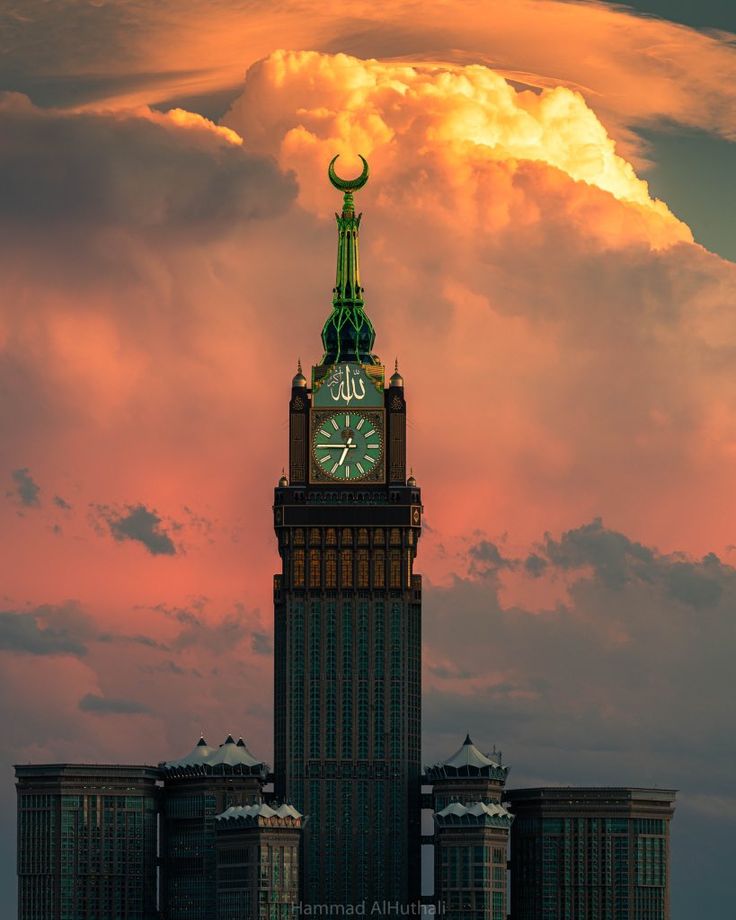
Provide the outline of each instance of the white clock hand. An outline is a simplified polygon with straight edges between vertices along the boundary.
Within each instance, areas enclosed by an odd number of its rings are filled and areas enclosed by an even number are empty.
[[[352,444],[352,437],[349,437],[346,443],[338,465],[341,466],[346,458],[348,452],[351,447],[355,447],[357,445]]]
[[[323,448],[332,449],[336,448],[340,449],[344,449],[346,447],[349,449],[357,449],[357,445],[351,443],[346,445],[344,444],[318,444],[314,446],[318,449],[325,449]]]

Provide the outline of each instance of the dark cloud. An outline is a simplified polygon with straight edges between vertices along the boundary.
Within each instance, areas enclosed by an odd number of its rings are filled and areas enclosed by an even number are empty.
[[[53,501],[55,506],[63,510],[71,510],[72,505],[59,495],[55,495]]]
[[[23,506],[28,507],[39,506],[40,502],[39,497],[40,487],[34,480],[26,466],[12,471],[11,475],[14,485],[14,494]]]
[[[524,568],[525,572],[533,577],[538,577],[542,575],[546,569],[548,564],[546,559],[535,553],[533,553],[528,556],[524,562]]]
[[[79,709],[84,712],[103,715],[108,714],[119,715],[151,713],[150,707],[135,701],[119,698],[105,697],[90,693],[85,695],[79,702]]]
[[[264,632],[254,631],[251,637],[251,648],[256,654],[263,655],[271,655],[273,651],[272,637]]]
[[[296,196],[296,186],[292,176],[282,174],[270,158],[246,152],[241,145],[230,142],[216,126],[190,114],[178,121],[158,113],[72,113],[36,108],[26,97],[16,94],[0,95],[0,218],[42,225],[59,220],[69,224],[125,225],[130,228],[162,228],[177,232],[202,226],[210,233],[220,225],[228,229],[234,221],[263,218],[283,212]]]
[[[439,664],[430,669],[431,680],[425,696],[426,727],[433,745],[470,727],[507,747],[529,782],[667,783],[684,789],[684,795],[727,796],[735,749],[733,736],[724,734],[724,727],[736,721],[736,707],[732,690],[732,659],[736,620],[736,570],[711,554],[698,561],[681,555],[664,554],[594,520],[555,539],[550,535],[522,569],[532,578],[542,575],[568,587],[564,600],[542,610],[506,605],[503,577],[496,581],[475,574],[454,580],[447,588],[427,587],[423,634],[428,652]]]
[[[65,606],[56,607],[49,605],[40,606],[28,612],[8,611],[0,611],[0,649],[20,653],[43,656],[54,655],[70,655],[80,657],[85,655],[87,651],[84,639],[89,638],[91,633],[87,619],[73,603]]]
[[[652,564],[654,557],[652,550],[628,539],[625,535],[606,529],[599,517],[590,523],[564,533],[559,541],[555,541],[550,535],[546,535],[544,551],[550,563],[558,568],[567,570],[590,566],[598,577],[609,587],[620,587],[629,579],[636,576],[641,577]]]
[[[153,555],[175,555],[177,551],[174,543],[168,533],[162,527],[162,519],[155,511],[147,509],[144,505],[140,504],[135,506],[127,506],[125,511],[118,511],[102,506],[97,506],[97,510],[107,525],[112,536],[119,542],[128,541],[140,542]]]

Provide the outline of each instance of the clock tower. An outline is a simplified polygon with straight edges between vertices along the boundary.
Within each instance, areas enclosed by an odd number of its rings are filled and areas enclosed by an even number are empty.
[[[417,902],[420,891],[420,829],[421,577],[412,572],[423,518],[420,489],[406,471],[406,406],[403,380],[397,368],[387,382],[385,368],[373,352],[375,331],[365,311],[359,268],[359,215],[355,211],[353,194],[369,179],[367,161],[359,178],[345,181],[334,172],[335,157],[329,166],[329,179],[344,196],[338,227],[337,270],[331,312],[322,330],[323,357],[306,378],[300,365],[292,384],[289,406],[289,472],[275,489],[274,522],[283,569],[274,580],[275,636],[275,795],[309,816],[305,836],[303,905],[366,905],[367,915],[374,902]]]

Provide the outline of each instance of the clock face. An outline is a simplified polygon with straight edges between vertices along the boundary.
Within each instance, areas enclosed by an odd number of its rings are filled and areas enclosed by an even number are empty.
[[[364,479],[377,471],[383,452],[383,440],[381,431],[374,418],[355,410],[343,409],[330,414],[325,414],[316,419],[312,445],[314,462],[320,472],[329,479],[340,481],[354,481]]]

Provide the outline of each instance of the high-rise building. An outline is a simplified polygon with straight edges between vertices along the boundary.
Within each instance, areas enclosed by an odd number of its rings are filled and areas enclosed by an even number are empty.
[[[670,859],[669,832],[676,792],[672,790],[628,788],[556,788],[513,789],[506,792],[506,801],[515,818],[511,835],[511,915],[514,920],[668,920]]]
[[[18,818],[18,920],[153,920],[157,917],[156,868],[157,838],[158,770],[147,766],[126,766],[53,764],[16,766]]]
[[[355,212],[353,193],[367,181],[367,163],[359,179],[347,181],[335,176],[333,159],[328,172],[333,185],[345,194],[338,225],[337,271],[331,312],[322,331],[324,354],[307,379],[300,369],[293,379],[289,407],[289,472],[275,489],[274,522],[283,569],[275,578],[275,794],[310,817],[305,833],[304,902],[314,904],[358,904],[367,900],[414,901],[420,894],[420,713],[421,579],[413,571],[422,518],[421,492],[406,470],[406,406],[403,380],[397,368],[386,384],[384,367],[373,351],[375,332],[366,314],[359,272],[358,234],[361,216]]]
[[[296,916],[300,898],[299,881],[300,850],[303,816],[292,806],[284,804],[272,807],[263,803],[246,806],[233,806],[217,817],[216,826],[217,869],[217,913],[210,916],[219,920],[291,920]]]
[[[451,757],[426,769],[425,782],[431,784],[434,816],[435,900],[439,913],[448,920],[506,920],[508,909],[508,884],[507,871],[509,836],[513,817],[500,802],[509,768],[501,763],[500,754],[486,755],[477,748],[468,734],[463,744]]]
[[[246,806],[262,802],[262,788],[267,778],[268,766],[252,755],[242,739],[235,741],[231,735],[218,747],[210,747],[202,737],[190,753],[183,758],[162,763],[160,767],[164,782],[161,813],[161,907],[165,920],[212,920],[216,915],[216,850],[215,846],[216,816],[232,806]]]

